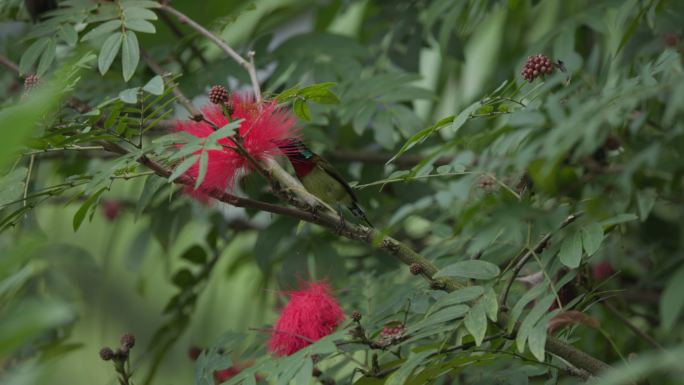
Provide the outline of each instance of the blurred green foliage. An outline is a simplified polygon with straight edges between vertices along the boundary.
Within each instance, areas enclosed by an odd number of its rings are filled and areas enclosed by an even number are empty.
[[[682,27],[684,3],[674,0],[342,1],[284,0],[173,2],[173,6],[223,38],[242,53],[253,50],[263,91],[300,116],[300,132],[314,150],[326,156],[354,185],[371,221],[435,263],[443,276],[459,277],[468,287],[448,295],[431,289],[388,255],[291,218],[234,208],[221,203],[202,204],[134,161],[143,153],[169,165],[183,157],[173,144],[169,119],[188,116],[172,94],[175,86],[201,107],[212,84],[223,84],[235,91],[250,91],[248,74],[202,37],[158,9],[156,2],[66,0],[33,25],[21,1],[0,2],[0,53],[20,69],[1,73],[0,215],[0,383],[113,384],[115,372],[97,356],[101,346],[113,346],[124,331],[135,334],[139,342],[133,353],[134,383],[213,383],[212,371],[248,360],[256,360],[234,383],[257,373],[270,383],[311,383],[311,356],[318,355],[324,375],[355,384],[571,384],[580,381],[565,372],[566,363],[544,350],[549,322],[564,314],[568,324],[554,335],[621,369],[595,384],[628,383],[630,376],[647,374],[652,384],[677,384],[681,375],[684,296],[684,158],[684,85]],[[298,279],[329,279],[345,311],[360,310],[364,328],[374,339],[388,322],[404,323],[409,337],[396,343],[399,357],[381,350],[378,365],[391,373],[379,379],[357,373],[350,355],[371,365],[368,345],[336,347],[332,341],[349,339],[345,329],[289,357],[274,359],[265,354],[263,329],[272,325],[284,297],[276,291],[296,288]],[[551,75],[527,83],[519,73],[529,56],[541,53],[563,64]],[[515,261],[551,231],[554,237],[533,254],[507,297],[503,297]],[[274,202],[258,175],[242,179],[239,189],[252,198]],[[509,341],[494,323],[499,308],[507,307],[510,325],[520,320],[520,332]],[[174,76],[162,79],[147,67],[134,46],[138,45]],[[102,148],[102,141],[126,145],[131,154],[116,157]],[[21,79],[36,72],[41,79],[37,88],[22,90]],[[208,349],[194,364],[187,352],[195,345]],[[573,212],[583,215],[561,230],[562,221]],[[438,351],[463,345],[449,354]]]

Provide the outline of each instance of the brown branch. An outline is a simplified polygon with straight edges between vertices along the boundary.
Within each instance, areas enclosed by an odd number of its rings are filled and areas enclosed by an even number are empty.
[[[250,52],[250,60],[247,60],[240,55],[222,39],[205,28],[178,10],[163,2],[160,9],[172,15],[178,19],[181,24],[185,24],[207,38],[220,48],[225,53],[234,60],[248,72],[251,81],[255,99],[257,102],[261,101],[261,96],[260,85],[256,74],[256,70],[252,58],[254,53]]]
[[[19,66],[6,56],[0,54],[0,63],[12,71],[16,73],[18,77],[20,73],[20,69]]]

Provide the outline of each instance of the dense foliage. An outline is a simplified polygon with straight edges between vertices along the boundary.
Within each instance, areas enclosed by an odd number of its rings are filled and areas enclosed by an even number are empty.
[[[674,0],[576,1],[536,0],[362,0],[153,1],[135,0],[0,1],[0,94],[0,382],[9,383],[129,384],[257,384],[523,384],[626,383],[678,384],[683,376],[684,243],[684,81],[683,2]],[[277,149],[296,116],[297,135],[349,180],[375,230],[348,214],[312,205],[311,196],[278,171],[293,169]],[[276,322],[315,337],[274,335]],[[222,170],[221,151],[235,168]]]

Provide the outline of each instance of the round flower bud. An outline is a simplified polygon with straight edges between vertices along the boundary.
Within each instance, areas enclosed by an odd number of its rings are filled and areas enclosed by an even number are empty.
[[[417,263],[412,263],[409,268],[411,273],[411,274],[416,275],[421,274],[423,271],[423,269],[421,265]]]
[[[129,333],[125,333],[121,338],[121,345],[127,350],[133,348],[135,344],[135,337]]]
[[[108,347],[105,347],[101,349],[99,353],[102,360],[107,361],[113,359],[115,354],[113,350],[112,349]]]
[[[353,321],[358,322],[361,320],[362,316],[360,312],[358,311],[354,311],[351,317]]]
[[[215,85],[210,88],[209,94],[209,99],[211,103],[216,104],[222,104],[228,101],[228,92],[225,87],[219,85]]]
[[[536,55],[528,57],[528,59],[524,65],[521,73],[524,79],[531,82],[540,76],[548,75],[552,74],[555,70],[557,65],[554,63],[547,57],[541,54]]]

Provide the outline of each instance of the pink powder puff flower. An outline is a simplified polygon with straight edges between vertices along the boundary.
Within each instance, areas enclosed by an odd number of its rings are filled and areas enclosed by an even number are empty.
[[[345,317],[343,312],[336,300],[332,295],[330,286],[324,282],[305,283],[305,288],[298,291],[293,291],[285,293],[290,297],[290,301],[282,310],[280,316],[273,329],[267,350],[279,356],[288,356],[311,344],[311,341],[316,341],[330,334],[344,321]]]
[[[214,105],[208,105],[201,109],[205,119],[213,123],[216,127],[221,128],[228,124],[232,120],[242,119],[238,132],[243,139],[243,145],[249,154],[257,160],[261,160],[281,154],[277,144],[288,138],[296,136],[295,127],[296,120],[289,112],[277,108],[276,101],[265,102],[259,105],[252,98],[233,94],[231,98],[231,105],[233,109],[230,120],[224,115],[220,106]],[[247,173],[251,171],[249,162],[230,148],[207,150],[208,159],[206,172],[198,191],[189,191],[196,197],[206,201],[205,193],[214,190],[222,191],[233,187],[237,177],[241,173]],[[214,131],[214,127],[203,121],[185,120],[176,122],[175,129],[200,138],[209,137]],[[199,177],[199,158],[198,161],[185,172],[193,178]],[[216,142],[224,146],[234,146],[233,140],[227,138],[222,138]]]

